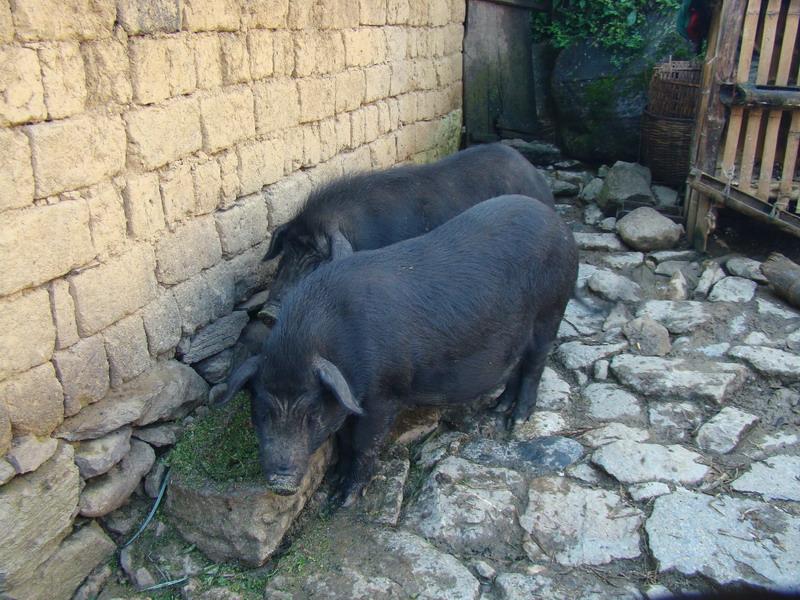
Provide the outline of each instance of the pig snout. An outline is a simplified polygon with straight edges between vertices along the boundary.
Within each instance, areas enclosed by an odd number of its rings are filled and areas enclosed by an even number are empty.
[[[278,452],[268,453],[262,450],[261,455],[261,466],[268,486],[274,493],[287,496],[294,494],[299,490],[307,465],[305,461],[297,459],[300,457],[288,456],[286,452]]]

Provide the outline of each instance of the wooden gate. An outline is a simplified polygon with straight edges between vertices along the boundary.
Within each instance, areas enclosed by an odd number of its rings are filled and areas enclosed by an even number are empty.
[[[723,0],[715,8],[703,71],[701,101],[692,152],[692,163],[686,207],[687,233],[698,248],[705,249],[709,233],[713,231],[717,206],[731,208],[800,236],[800,174],[798,170],[798,144],[800,140],[800,96],[798,38],[798,25],[800,21],[800,0]]]

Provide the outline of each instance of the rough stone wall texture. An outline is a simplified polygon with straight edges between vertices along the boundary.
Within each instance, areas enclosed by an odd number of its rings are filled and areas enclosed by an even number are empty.
[[[312,186],[342,173],[434,159],[455,149],[460,129],[462,41],[466,0],[0,0],[0,465],[0,531],[18,531],[5,549],[18,559],[0,565],[0,595],[71,594],[72,588],[114,547],[100,528],[72,530],[75,515],[98,516],[118,508],[153,465],[154,450],[135,433],[140,426],[176,423],[208,398],[208,381],[215,383],[246,320],[234,308],[268,283],[272,266],[261,262],[272,229],[289,218]],[[53,569],[54,562],[90,538],[95,551],[69,569]],[[193,356],[206,380],[179,360]],[[48,590],[35,591],[36,581],[48,581]]]

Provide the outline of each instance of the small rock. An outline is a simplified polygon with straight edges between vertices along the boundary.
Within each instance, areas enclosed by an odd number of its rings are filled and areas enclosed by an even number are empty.
[[[651,187],[655,201],[655,205],[660,208],[670,208],[678,205],[678,193],[677,191],[667,187],[659,185],[654,185]]]
[[[149,508],[149,501],[145,503],[145,499],[138,496],[133,496],[129,502],[118,509],[113,511],[102,518],[103,525],[105,529],[117,535],[126,537],[134,531],[142,523]]]
[[[94,569],[75,593],[72,600],[94,600],[98,598],[101,592],[113,573],[111,566],[108,564],[103,564]]]
[[[715,284],[708,296],[708,300],[712,302],[749,302],[754,296],[757,285],[754,281],[738,277],[729,276],[724,278]]]
[[[630,312],[626,305],[622,303],[619,303],[614,306],[603,324],[603,331],[607,331],[623,327],[632,317]]]
[[[666,399],[675,398],[691,400],[709,400],[720,403],[743,383],[747,370],[740,364],[718,362],[706,364],[688,360],[622,354],[612,358],[610,367],[615,376],[628,387],[644,395]]]
[[[662,481],[685,484],[694,483],[704,479],[710,468],[696,462],[702,456],[677,445],[668,446],[636,442],[629,440],[621,440],[602,446],[593,452],[592,461],[622,483],[636,483],[654,481]]]
[[[159,494],[161,486],[167,471],[167,466],[163,460],[157,460],[145,478],[145,482],[144,486],[145,492],[150,498],[157,498]]]
[[[636,317],[648,316],[664,325],[673,334],[692,333],[700,326],[711,320],[711,315],[704,303],[695,301],[678,302],[665,300],[648,300],[637,310]]]
[[[596,575],[576,569],[549,573],[546,571],[525,575],[517,573],[504,573],[497,576],[494,588],[497,600],[530,600],[534,599],[561,600],[640,600],[641,596],[633,585],[622,579],[611,580],[605,575],[601,578]]]
[[[647,587],[644,591],[645,596],[647,600],[668,600],[674,596],[672,592],[665,586],[659,584],[655,584]]]
[[[604,217],[603,213],[596,204],[589,204],[584,211],[584,223],[591,226],[595,225],[601,221]],[[581,197],[583,200],[583,196],[589,186],[587,185],[581,193]],[[599,184],[602,185],[602,180]]]
[[[699,275],[699,267],[697,263],[691,262],[672,260],[660,262],[656,267],[654,272],[659,275],[671,277],[677,273],[680,273],[689,278],[696,281]]]
[[[600,483],[601,479],[601,473],[596,469],[587,463],[585,461],[577,464],[572,465],[566,470],[566,474],[571,477],[587,483],[594,484]]]
[[[578,197],[583,201],[588,203],[596,200],[603,187],[603,180],[600,178],[594,178],[585,185]],[[602,212],[596,204],[590,205],[602,216]],[[586,224],[593,225],[597,223],[600,219],[599,218],[593,222],[584,221]]]
[[[594,379],[600,381],[605,381],[608,377],[609,361],[605,360],[598,360],[594,365]]]
[[[698,406],[693,403],[685,402],[660,402],[651,406],[649,410],[649,418],[651,426],[661,438],[670,440],[683,441],[702,421],[702,413]]]
[[[546,410],[562,410],[568,405],[571,392],[570,384],[565,381],[550,367],[545,367],[540,381],[537,399],[537,407]]]
[[[735,346],[729,350],[728,355],[737,358],[744,360],[759,372],[769,377],[774,377],[786,383],[792,383],[800,381],[800,356],[772,348],[765,347]]]
[[[605,264],[614,269],[632,269],[642,264],[644,260],[644,254],[640,252],[624,252],[603,256],[602,260]]]
[[[667,249],[672,247],[679,241],[684,229],[650,207],[640,207],[620,219],[617,224],[617,233],[626,244],[637,250],[644,251]]]
[[[800,328],[799,328],[787,336],[786,341],[786,345],[788,349],[796,353],[800,352]]]
[[[146,568],[142,567],[137,568],[134,564],[131,554],[131,547],[124,547],[120,554],[120,565],[127,576],[135,588],[140,591],[146,588],[156,585],[156,581],[152,574]]]
[[[681,301],[686,300],[689,296],[689,287],[686,279],[682,272],[676,272],[670,279],[668,283],[666,295],[668,300],[677,301]]]
[[[641,409],[637,398],[625,390],[613,384],[596,383],[588,386],[583,390],[583,395],[588,404],[588,414],[594,419],[601,421],[617,420],[629,418],[636,419],[641,418]]]
[[[745,412],[733,407],[725,407],[701,427],[698,431],[696,438],[698,445],[701,449],[719,454],[727,453],[734,449],[746,431],[760,419],[756,416]]]
[[[89,479],[98,476],[107,472],[130,452],[131,427],[127,426],[116,431],[94,440],[75,443],[75,462],[79,469],[82,478]]]
[[[734,276],[750,279],[759,283],[767,283],[767,279],[761,271],[761,262],[752,259],[741,257],[733,257],[728,260],[725,265],[727,271]]]
[[[668,261],[682,261],[689,262],[696,261],[699,256],[697,252],[693,250],[662,250],[649,253],[648,257],[653,259],[656,263],[660,263]]]
[[[107,473],[89,481],[81,494],[79,504],[80,512],[83,516],[92,517],[102,516],[120,507],[134,491],[144,475],[150,470],[155,460],[155,455],[152,449],[148,444],[134,439],[131,443],[131,451],[120,463]]]
[[[667,329],[662,325],[648,316],[643,316],[632,320],[625,324],[623,331],[629,342],[632,349],[636,350],[639,354],[647,356],[664,356],[670,352],[671,348],[669,333]]]
[[[625,342],[615,344],[593,345],[588,345],[575,341],[561,344],[556,353],[557,357],[566,368],[574,370],[592,366],[596,361],[623,351],[627,348],[628,344]]]
[[[529,142],[521,139],[511,139],[509,140],[502,140],[501,143],[511,146],[528,159],[533,165],[551,165],[560,161],[562,157],[560,150],[555,145],[539,141],[533,141]]]
[[[242,331],[249,321],[249,314],[245,311],[235,311],[198,330],[189,340],[188,348],[185,348],[181,360],[188,364],[195,363],[219,353],[235,344]]]
[[[748,345],[757,346],[772,346],[773,342],[770,337],[761,332],[751,332],[742,340],[744,344]]]
[[[721,342],[721,343],[693,348],[688,348],[685,352],[703,355],[708,358],[720,358],[726,355],[730,347],[729,342]]]
[[[649,433],[645,430],[631,427],[618,423],[611,423],[605,426],[588,431],[582,435],[582,440],[588,445],[594,448],[600,447],[617,441],[624,440],[639,442],[646,441],[649,437]]]
[[[764,497],[770,499],[800,501],[800,456],[778,455],[752,465],[749,471],[732,482],[731,487],[735,490],[743,492],[751,492],[760,494]]]
[[[640,538],[638,530],[645,517],[640,510],[626,505],[621,497],[615,492],[589,488],[562,477],[542,477],[532,481],[529,490],[529,500],[527,510],[520,518],[520,525],[535,539],[538,546],[559,564],[569,566],[605,564],[619,558],[634,558],[640,555]]]
[[[169,446],[175,444],[184,427],[180,423],[172,422],[168,422],[158,425],[135,429],[131,435],[136,438],[146,442],[152,446],[157,447]]]
[[[7,460],[0,458],[0,486],[4,485],[13,479],[16,475],[16,470]]]
[[[563,417],[559,413],[548,411],[538,411],[531,415],[530,419],[524,423],[515,427],[513,433],[513,438],[517,440],[530,440],[534,438],[550,436],[558,434],[566,429],[566,423]]]
[[[562,324],[568,324],[574,328],[580,335],[592,335],[600,331],[605,317],[603,312],[598,309],[594,309],[591,305],[587,305],[586,301],[579,302],[571,298],[567,305],[563,319]]]
[[[614,302],[618,301],[633,302],[637,302],[641,300],[642,292],[639,285],[626,277],[604,270],[598,270],[588,279],[588,286],[591,290],[607,300]]]
[[[756,439],[752,441],[756,451],[746,452],[752,458],[763,458],[766,454],[770,454],[776,451],[795,446],[800,442],[800,433],[780,432],[772,434],[762,434]]]
[[[15,470],[17,474],[22,474],[34,471],[53,456],[56,451],[58,444],[57,440],[52,438],[46,438],[40,439],[32,435],[26,435],[13,438],[11,448],[6,454],[5,459]]]
[[[609,170],[597,199],[599,204],[604,210],[609,211],[626,202],[635,202],[652,204],[655,200],[650,187],[651,179],[650,170],[640,164],[617,161]]]
[[[554,196],[558,197],[575,196],[579,193],[580,189],[578,185],[574,183],[558,179],[554,179],[549,183]]]
[[[725,277],[725,273],[717,262],[713,261],[710,261],[702,272],[699,280],[694,292],[695,297],[699,299],[705,299],[714,285]]]
[[[474,560],[471,564],[473,570],[478,577],[486,581],[492,581],[496,577],[497,573],[495,569],[490,565],[486,562],[481,560]]]
[[[454,455],[458,453],[462,446],[468,439],[467,434],[455,431],[453,432],[447,432],[430,438],[424,442],[419,451],[416,464],[424,469],[429,469],[448,455]]]
[[[658,481],[650,482],[630,485],[628,488],[628,492],[635,501],[645,501],[671,492],[670,488],[666,483]]]
[[[607,217],[599,222],[598,226],[602,231],[609,232],[614,232],[616,229],[617,219],[614,217]]]
[[[578,247],[582,250],[593,251],[619,252],[627,250],[615,233],[587,233],[575,232],[573,235]]]
[[[675,570],[686,575],[700,574],[720,584],[745,582],[761,586],[796,586],[800,566],[800,519],[765,503],[735,498],[723,495],[713,496],[682,490],[655,499],[653,512],[646,524],[649,545],[658,564],[659,573]]]
[[[218,384],[226,380],[230,373],[234,358],[234,348],[228,348],[191,365],[210,385]]]

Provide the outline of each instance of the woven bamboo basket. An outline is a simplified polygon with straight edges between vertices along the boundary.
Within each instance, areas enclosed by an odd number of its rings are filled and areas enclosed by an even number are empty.
[[[689,156],[698,102],[701,73],[701,63],[690,61],[670,61],[655,66],[648,92],[648,107],[642,118],[642,129],[640,155],[641,162],[651,169],[653,180],[670,186],[679,187],[684,184],[690,168]]]

